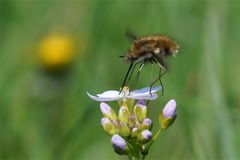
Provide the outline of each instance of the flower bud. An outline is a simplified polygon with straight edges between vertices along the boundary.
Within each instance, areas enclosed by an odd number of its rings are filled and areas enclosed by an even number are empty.
[[[130,114],[127,108],[126,107],[122,106],[119,111],[118,116],[119,120],[122,122],[124,122],[128,124]]]
[[[124,137],[126,137],[130,135],[130,129],[126,123],[122,122],[121,121],[118,129],[120,135]]]
[[[141,129],[144,129],[142,130],[147,129],[151,130],[152,126],[152,122],[151,119],[147,118],[145,118],[141,124]]]
[[[166,129],[173,123],[176,118],[177,114],[176,116],[176,101],[172,99],[172,100],[169,101],[165,106],[163,110],[160,114],[160,116],[159,121],[162,129]]]
[[[134,126],[136,128],[140,129],[141,128],[141,124],[137,121]]]
[[[118,101],[119,106],[123,106],[129,109],[129,106],[131,108],[135,103],[135,99],[127,98],[128,99],[123,99]]]
[[[139,134],[138,138],[141,142],[145,143],[151,140],[152,138],[152,134],[149,130],[145,130],[143,131]]]
[[[116,153],[121,154],[119,155],[127,154],[128,152],[128,147],[126,141],[120,136],[116,134],[112,136],[111,142]]]
[[[130,116],[129,119],[129,127],[132,127],[130,128],[134,127],[134,126],[137,121],[136,115],[134,114]]]
[[[104,116],[101,120],[101,124],[105,132],[106,132],[110,135],[113,135],[117,133],[117,130],[109,119],[105,117]]]
[[[101,103],[100,104],[100,108],[102,113],[104,117],[109,118],[111,120],[116,120],[117,118],[115,111],[107,104],[103,102]]]
[[[136,116],[138,121],[141,122],[142,122],[143,119],[146,118],[147,111],[147,107],[144,102],[144,100],[139,100],[135,106],[134,109],[134,113]]]
[[[131,132],[131,137],[135,138],[136,137],[137,137],[139,133],[139,129],[137,128],[133,128]]]
[[[148,147],[146,145],[142,145],[141,148],[141,152],[143,155],[147,155],[148,153]]]

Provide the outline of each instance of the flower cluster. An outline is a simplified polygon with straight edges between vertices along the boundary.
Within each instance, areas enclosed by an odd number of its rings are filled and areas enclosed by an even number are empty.
[[[144,100],[154,100],[159,96],[155,93],[160,90],[162,87],[146,88],[141,89],[130,92],[128,88],[125,86],[121,92],[117,91],[106,91],[101,94],[97,94],[97,96],[93,96],[88,93],[89,97],[97,101],[100,101],[100,107],[103,117],[101,120],[101,124],[104,130],[108,135],[112,136],[111,141],[113,147],[116,153],[123,155],[128,155],[129,159],[140,159],[140,157],[144,158],[148,153],[150,147],[161,131],[167,129],[174,121],[176,117],[176,104],[175,100],[171,100],[166,104],[164,108],[161,112],[159,118],[159,130],[154,135],[151,130],[153,124],[151,119],[147,117],[147,112],[148,108]],[[118,114],[107,104],[103,101],[113,101],[117,100],[119,105]]]
[[[146,117],[147,113],[147,107],[144,102],[143,100],[139,100],[134,106],[128,106],[127,104],[123,104],[120,108],[117,116],[115,112],[110,106],[103,102],[100,105],[101,111],[103,115],[103,117],[101,121],[103,128],[109,135],[113,136],[112,139],[112,143],[114,148],[117,153],[125,153],[128,149],[127,145],[122,145],[127,143],[122,139],[124,138],[127,140],[135,139],[138,145],[144,144],[148,142],[152,139],[152,135],[151,131],[152,125],[152,121],[148,118]],[[119,142],[121,145],[118,145]]]

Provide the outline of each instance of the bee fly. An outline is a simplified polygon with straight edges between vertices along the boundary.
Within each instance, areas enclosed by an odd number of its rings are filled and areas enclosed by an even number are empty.
[[[119,56],[121,57],[125,60],[130,62],[130,65],[126,74],[121,88],[123,88],[128,82],[130,80],[136,65],[140,64],[140,66],[136,76],[134,82],[137,82],[140,72],[143,67],[145,63],[149,62],[158,64],[160,69],[158,78],[151,83],[150,88],[150,92],[151,94],[151,89],[154,84],[159,80],[159,81],[162,87],[162,83],[160,78],[166,73],[167,69],[168,68],[166,63],[165,62],[165,58],[168,57],[172,56],[176,56],[179,51],[180,48],[178,44],[173,40],[166,36],[162,35],[151,35],[139,38],[136,37],[136,36],[129,32],[125,33],[133,42],[126,56]],[[132,85],[135,87],[136,83]],[[162,69],[165,72],[161,72]],[[121,89],[120,93],[123,90]],[[163,95],[163,91],[162,89],[162,93]]]

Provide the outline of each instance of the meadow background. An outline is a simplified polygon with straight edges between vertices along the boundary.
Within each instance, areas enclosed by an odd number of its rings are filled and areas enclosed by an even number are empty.
[[[177,100],[178,116],[173,126],[161,135],[153,145],[147,158],[152,160],[163,159],[221,159],[234,160],[240,158],[240,70],[239,66],[240,36],[240,2],[236,0],[188,1],[125,1],[115,1],[39,0],[34,1],[22,0],[0,0],[0,129],[0,159],[29,159],[33,160],[48,159],[70,159],[93,160],[127,159],[114,153],[110,142],[110,137],[105,134],[100,125],[101,115],[98,102],[91,100],[86,94],[87,90],[93,94],[112,89],[119,89],[129,64],[117,57],[126,53],[131,44],[125,36],[125,32],[128,28],[140,36],[159,33],[168,35],[176,40],[181,46],[180,54],[175,58],[169,59],[170,71],[162,78],[166,94],[149,105],[149,115],[157,127],[159,113],[166,102],[173,97]],[[69,43],[62,59],[64,63],[66,58],[71,59],[62,65],[49,66],[48,62],[55,58],[50,56],[48,60],[43,62],[40,52],[39,44],[53,35],[67,37]],[[136,88],[146,87],[149,79],[150,66],[145,67]],[[58,46],[50,51],[58,53]],[[112,102],[112,106],[117,110],[117,103]]]

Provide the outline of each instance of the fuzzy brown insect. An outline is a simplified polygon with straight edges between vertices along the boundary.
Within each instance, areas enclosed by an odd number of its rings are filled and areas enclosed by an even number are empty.
[[[122,84],[122,89],[130,79],[133,72],[137,64],[141,63],[137,76],[137,80],[141,70],[146,62],[157,63],[160,67],[160,71],[162,68],[165,72],[159,75],[158,79],[153,82],[152,85],[158,80],[161,82],[160,78],[167,70],[167,64],[166,64],[164,59],[167,57],[172,56],[176,56],[179,51],[180,48],[178,44],[173,40],[166,36],[162,35],[152,35],[139,38],[131,34],[127,33],[127,36],[131,38],[133,41],[132,45],[128,52],[127,56],[122,56],[125,60],[130,61],[130,65],[126,75]],[[128,78],[130,71],[131,71],[130,77]]]

